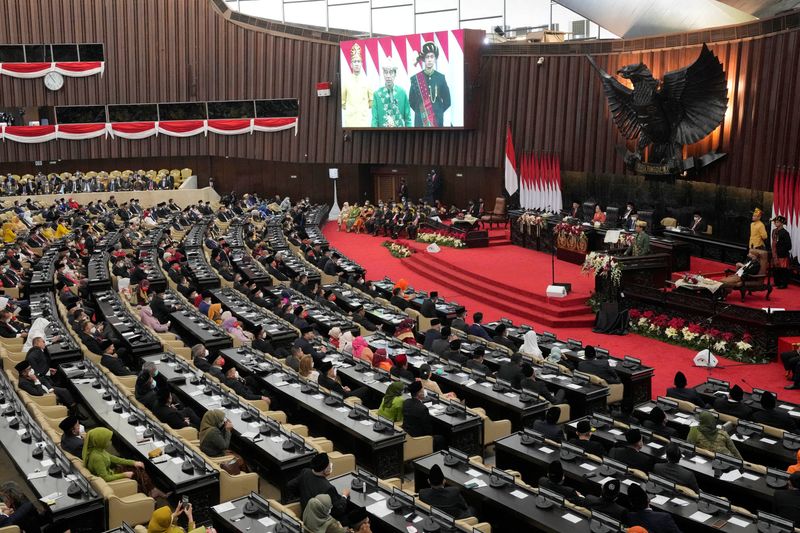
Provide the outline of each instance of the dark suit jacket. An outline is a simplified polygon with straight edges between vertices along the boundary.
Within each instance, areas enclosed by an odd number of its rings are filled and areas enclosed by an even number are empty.
[[[111,355],[103,355],[101,358],[101,364],[112,372],[115,376],[126,376],[135,375],[125,365],[119,358]]]
[[[224,378],[223,383],[229,387],[238,395],[248,400],[257,400],[261,399],[261,395],[254,392],[248,387],[246,383],[239,379]]]
[[[795,526],[800,525],[800,491],[785,489],[775,491],[773,499],[773,509],[775,513],[788,519],[794,520]]]
[[[431,344],[430,351],[439,355],[442,355],[445,351],[449,349],[449,343],[447,339],[443,339],[440,335],[440,338],[434,340]]]
[[[49,377],[50,359],[45,350],[33,347],[26,353],[26,359],[33,369],[37,376],[41,377],[45,376]]]
[[[434,341],[441,339],[441,332],[435,328],[431,328],[425,332],[424,337],[423,345],[424,349],[430,350]]]
[[[158,295],[153,297],[149,305],[153,313],[153,316],[160,322],[164,324],[170,320],[170,316],[171,310],[164,301],[162,296]]]
[[[522,370],[519,365],[509,362],[510,363],[505,363],[500,366],[496,375],[496,379],[502,379],[510,382],[513,388],[520,388],[521,382],[523,378]]]
[[[557,403],[555,396],[550,391],[547,387],[546,384],[540,381],[536,381],[530,378],[522,378],[520,385],[523,390],[531,391],[543,397],[548,401],[553,404]]]
[[[434,302],[429,298],[425,298],[422,303],[420,309],[420,313],[423,317],[432,318],[436,317],[436,310]]]
[[[451,516],[455,517],[456,519],[465,518],[465,514],[469,508],[458,487],[429,487],[419,490],[419,499],[431,506],[439,509]]]
[[[625,519],[625,523],[629,526],[642,526],[649,533],[681,533],[681,531],[677,526],[669,513],[645,509],[645,510],[633,512],[628,512]]]
[[[32,381],[28,379],[20,379],[18,385],[20,389],[33,396],[43,396],[45,393],[44,389],[39,385]]]
[[[717,397],[713,403],[713,407],[716,411],[743,419],[747,420],[751,418],[753,411],[751,408],[739,402],[730,402],[727,397]]]
[[[377,330],[377,326],[372,322],[365,316],[363,317],[358,314],[354,314],[352,318],[355,322],[369,331],[373,331]]]
[[[451,328],[455,328],[458,329],[462,331],[467,331],[467,326],[466,322],[462,319],[458,318],[456,318],[451,321]]]
[[[658,425],[654,422],[650,420],[645,420],[642,425],[647,429],[651,430],[656,434],[664,437],[669,439],[676,435],[676,430],[671,427],[662,425]]]
[[[60,442],[62,449],[68,452],[77,457],[81,457],[84,444],[83,438],[79,436],[63,434]]]
[[[397,366],[393,366],[390,371],[391,375],[396,377],[401,378],[408,380],[414,380],[414,375],[412,371],[406,368],[402,368]]]
[[[626,445],[627,446],[619,446],[612,449],[609,454],[611,458],[619,461],[629,466],[649,473],[652,470],[654,463],[653,459],[647,455]]]
[[[579,499],[576,489],[560,483],[556,483],[545,476],[539,478],[539,486],[562,495],[568,500],[574,502]]]
[[[408,303],[403,297],[399,296],[392,296],[391,300],[390,298],[390,303],[395,306],[402,310],[404,310],[409,307]]]
[[[601,457],[605,455],[605,449],[601,443],[597,441],[589,439],[590,440],[582,440],[578,438],[573,438],[568,440],[568,443],[581,448],[588,453]]]
[[[317,379],[319,385],[329,390],[330,391],[335,392],[343,396],[343,397],[347,396],[345,391],[341,384],[330,378],[327,375],[320,373]]]
[[[560,442],[563,438],[563,427],[559,424],[548,424],[544,419],[538,419],[534,421],[533,430],[539,432],[547,438],[554,441]]]
[[[628,512],[626,508],[615,502],[610,502],[603,500],[600,496],[590,495],[583,499],[579,505],[588,509],[597,511],[611,517],[619,520],[623,520],[624,516]]]
[[[481,324],[473,323],[468,328],[467,333],[475,336],[480,337],[488,341],[492,341],[492,338]]]
[[[174,407],[161,404],[156,404],[153,410],[153,412],[160,421],[167,424],[174,429],[180,429],[186,427],[187,425],[183,415],[176,409]]]
[[[700,218],[696,224],[693,217],[688,227],[694,231],[698,233],[705,233],[707,230],[707,223],[704,218]]]
[[[697,406],[701,407],[705,407],[705,402],[696,390],[688,388],[678,388],[675,387],[667,389],[667,396],[677,399],[688,401],[693,403]]]
[[[609,366],[608,360],[602,359],[591,359],[589,360],[583,360],[578,363],[577,369],[581,372],[592,374],[604,380],[610,384],[616,384],[620,383],[619,377],[615,370]]]
[[[699,485],[693,472],[680,465],[667,462],[655,464],[653,468],[653,473],[675,482],[676,483],[690,488],[696,492],[699,492]]]
[[[492,373],[488,366],[483,363],[478,363],[475,359],[471,359],[466,362],[466,367],[472,369],[476,369],[483,372],[488,376],[492,376]]]
[[[755,422],[771,426],[793,432],[797,432],[797,425],[793,419],[789,414],[778,409],[767,410],[759,409],[754,412],[751,418]]]
[[[403,405],[403,428],[411,437],[416,437],[433,434],[433,427],[431,417],[427,407],[419,400],[415,398],[410,398],[405,401]]]

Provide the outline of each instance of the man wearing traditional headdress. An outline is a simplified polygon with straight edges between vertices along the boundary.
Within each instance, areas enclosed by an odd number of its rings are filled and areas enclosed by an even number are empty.
[[[765,241],[767,240],[768,236],[764,223],[761,220],[762,212],[760,208],[756,208],[753,213],[750,230],[749,248],[760,249],[766,249]]]
[[[790,252],[792,247],[791,236],[784,226],[787,222],[786,218],[782,216],[776,216],[773,221],[775,227],[772,231],[771,240],[771,245],[773,268],[773,277],[776,288],[781,289],[787,288],[790,276],[789,266]]]
[[[381,65],[384,79],[384,86],[375,91],[373,95],[372,118],[371,126],[380,128],[411,127],[409,100],[405,91],[394,83],[397,71],[397,67],[392,58],[388,57]]]
[[[646,221],[638,220],[635,223],[635,235],[632,243],[625,252],[626,255],[638,256],[647,255],[650,253],[650,240],[648,235],[645,230],[647,223]]]
[[[432,42],[425,42],[416,62],[422,64],[423,70],[412,77],[409,95],[410,104],[415,114],[414,127],[443,127],[443,114],[451,105],[449,89],[444,75],[434,69],[439,53],[438,47]]]
[[[370,127],[370,114],[373,101],[373,91],[369,88],[367,79],[363,71],[363,59],[361,46],[357,43],[352,46],[350,53],[350,62],[352,74],[343,86],[342,95],[342,124],[343,128],[354,127]]]

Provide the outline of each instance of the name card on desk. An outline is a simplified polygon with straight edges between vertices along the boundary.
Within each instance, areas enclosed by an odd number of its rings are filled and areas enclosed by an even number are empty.
[[[217,513],[221,514],[235,509],[236,508],[234,504],[230,502],[225,502],[212,507]]]

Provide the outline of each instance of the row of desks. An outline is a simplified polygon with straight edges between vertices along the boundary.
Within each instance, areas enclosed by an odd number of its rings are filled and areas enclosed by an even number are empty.
[[[210,290],[213,298],[222,304],[223,308],[228,310],[244,325],[245,329],[252,332],[258,327],[263,328],[270,342],[274,345],[283,345],[291,343],[298,337],[297,330],[268,312],[262,307],[252,302],[239,292],[231,288],[219,288]]]
[[[112,288],[104,291],[93,293],[96,305],[96,310],[103,318],[112,330],[114,335],[119,339],[132,356],[140,355],[160,351],[161,344],[143,325],[138,318],[133,316],[119,299],[119,295]]]
[[[453,302],[447,302],[441,299],[437,299],[435,306],[437,318],[448,324],[456,315],[464,310],[464,306]],[[372,281],[373,286],[378,294],[385,299],[391,300],[394,284],[390,279],[385,278],[381,280]],[[411,308],[415,310],[420,311],[423,302],[427,295],[415,293],[412,289],[407,289],[405,296]]]
[[[53,363],[58,363],[78,359],[82,357],[81,349],[69,333],[60,318],[57,305],[55,301],[55,297],[51,291],[36,291],[29,294],[29,300],[32,324],[40,317],[50,321],[45,330],[45,338],[47,345],[47,351]]]
[[[198,343],[204,344],[210,351],[214,351],[232,346],[232,339],[222,328],[192,305],[188,304],[171,289],[164,292],[164,300],[167,305],[174,306],[175,310],[170,313],[170,319],[175,330],[179,332],[182,339],[187,340],[186,344],[193,346]]]
[[[307,315],[306,319],[310,324],[315,325],[320,333],[327,335],[330,329],[334,327],[339,327],[343,333],[346,331],[350,331],[357,335],[360,331],[357,325],[350,319],[335,311],[312,300],[292,289],[279,286],[268,288],[265,292],[265,296],[269,296],[276,301],[280,301],[284,292],[288,292],[291,304],[295,306],[300,305],[307,311]]]

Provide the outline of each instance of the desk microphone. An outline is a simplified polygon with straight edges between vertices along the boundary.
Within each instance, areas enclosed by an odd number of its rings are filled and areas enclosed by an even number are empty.
[[[741,378],[741,382],[745,384],[746,385],[751,388],[751,393],[754,387],[750,384],[746,380],[745,378]]]

